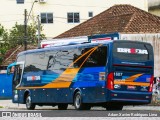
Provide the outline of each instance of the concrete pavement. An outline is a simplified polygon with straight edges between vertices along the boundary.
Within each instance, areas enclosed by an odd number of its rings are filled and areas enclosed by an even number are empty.
[[[26,108],[25,104],[18,104],[12,103],[12,100],[0,100],[0,106],[3,106],[3,108],[8,109],[21,109],[26,110]],[[146,105],[144,106],[126,106],[122,109],[125,110],[153,110],[160,111],[160,106],[153,106],[147,105],[149,106]],[[41,106],[43,107],[36,106],[36,109],[58,109],[56,105],[56,107],[48,106]],[[102,109],[106,110],[104,108],[100,107],[94,107],[91,109],[95,109],[95,110],[99,109],[104,110]],[[69,105],[68,109],[74,109],[74,106]],[[1,111],[1,107],[0,109]]]

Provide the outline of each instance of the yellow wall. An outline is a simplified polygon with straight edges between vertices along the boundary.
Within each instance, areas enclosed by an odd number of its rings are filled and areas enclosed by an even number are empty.
[[[157,16],[160,16],[160,9],[157,9],[153,10],[149,10],[148,12]]]
[[[67,23],[67,12],[79,12],[80,14],[80,23],[84,22],[85,20],[89,19],[88,14],[89,11],[93,12],[94,16],[98,14],[107,9],[115,4],[130,4],[143,10],[148,11],[148,4],[147,0],[47,0],[46,4],[35,3],[31,14],[32,16],[29,22],[36,21],[36,18],[32,18],[35,17],[41,13],[42,12],[52,12],[53,14],[53,24],[43,24],[43,33],[47,35],[45,36],[49,38],[54,37],[79,24],[77,23]],[[16,0],[0,0],[0,24],[1,24],[7,29],[9,29],[14,26],[16,22],[19,24],[23,24],[24,22],[24,9],[27,9],[28,13],[30,10],[34,0],[25,0],[25,4],[18,4],[17,5]]]

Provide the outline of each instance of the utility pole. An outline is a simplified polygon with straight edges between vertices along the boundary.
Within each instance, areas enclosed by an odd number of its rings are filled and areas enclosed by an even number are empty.
[[[25,8],[24,15],[24,50],[27,50],[27,38],[28,40],[27,33],[27,24],[29,20],[29,18],[33,8],[35,2],[38,2],[38,0],[35,0],[32,4],[31,10],[30,11],[28,17],[27,16],[27,10]]]
[[[25,8],[24,13],[24,50],[27,50],[27,10]]]
[[[38,24],[38,48],[40,48],[40,33],[41,35],[40,31],[41,27],[40,29],[40,24],[39,15],[37,16]]]

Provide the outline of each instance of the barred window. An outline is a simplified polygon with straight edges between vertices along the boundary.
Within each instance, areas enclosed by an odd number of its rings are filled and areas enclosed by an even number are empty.
[[[24,4],[24,0],[16,0],[17,4]]]
[[[41,13],[41,23],[53,23],[53,13]]]
[[[80,18],[79,13],[75,13],[71,12],[72,13],[68,13],[67,16],[68,23],[79,23],[80,22]]]

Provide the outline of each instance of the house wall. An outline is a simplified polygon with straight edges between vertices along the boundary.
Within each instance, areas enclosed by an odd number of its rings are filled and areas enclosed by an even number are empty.
[[[160,16],[160,0],[148,0],[148,12],[155,15]]]
[[[160,77],[160,34],[158,33],[156,34],[121,34],[120,37],[122,40],[132,40],[146,42],[150,43],[153,47],[154,51],[154,76],[156,77]]]
[[[146,0],[93,0],[45,0],[48,2],[44,3],[34,3],[34,4],[29,21],[29,23],[32,23],[33,21],[37,21],[36,16],[43,12],[49,12],[53,13],[53,23],[47,24],[42,24],[43,26],[43,33],[47,35],[45,37],[52,38],[70,29],[87,20],[91,18],[89,17],[88,16],[88,12],[93,12],[93,16],[94,16],[98,14],[107,9],[115,4],[130,4],[143,10],[148,11],[148,1]],[[16,22],[19,24],[24,24],[24,9],[27,9],[28,13],[31,10],[34,0],[25,0],[24,4],[18,4],[17,5],[16,0],[0,0],[0,24],[2,24],[6,29],[10,29],[14,26]],[[80,23],[68,23],[67,20],[67,13],[70,12],[79,12],[80,16]]]
[[[156,8],[151,10],[150,11],[150,8],[148,12],[154,15],[159,16],[160,16],[160,8]]]

